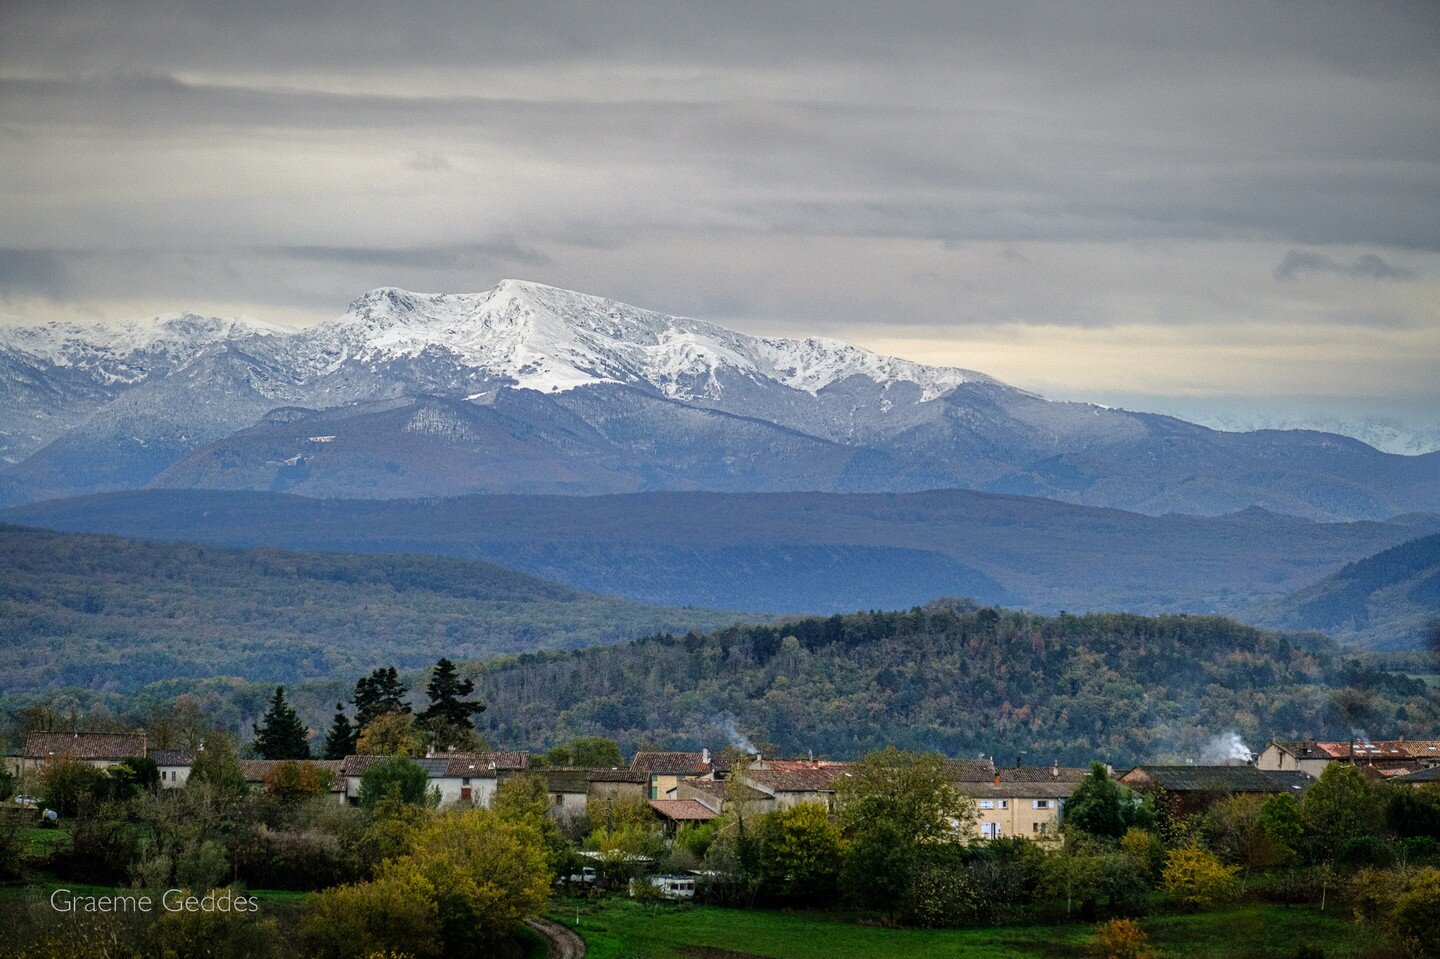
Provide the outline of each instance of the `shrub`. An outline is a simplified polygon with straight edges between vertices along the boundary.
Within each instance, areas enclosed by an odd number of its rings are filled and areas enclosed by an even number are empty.
[[[842,838],[838,827],[831,819],[824,806],[817,803],[802,803],[764,815],[757,826],[760,877],[769,893],[796,899],[829,900],[834,896],[842,849]]]
[[[383,800],[394,800],[416,806],[428,804],[429,781],[424,769],[404,756],[394,756],[371,764],[361,776],[360,805],[370,811]]]
[[[74,817],[102,802],[111,795],[111,780],[105,771],[85,762],[62,759],[49,764],[41,774],[42,793],[45,805],[65,817]]]
[[[248,839],[241,849],[239,868],[246,881],[257,887],[299,890],[322,889],[361,878],[359,862],[344,847],[337,836],[318,830],[277,831],[260,827]]]
[[[1166,859],[1166,850],[1164,844],[1156,834],[1148,830],[1131,827],[1121,839],[1121,851],[1135,862],[1136,866],[1150,883],[1159,879]]]
[[[1413,872],[1392,899],[1388,913],[1389,924],[1394,935],[1409,955],[1422,959],[1440,956],[1440,936],[1435,935],[1435,922],[1440,913],[1440,869],[1426,868]]]
[[[1387,843],[1373,836],[1367,835],[1349,838],[1340,846],[1335,855],[1337,865],[1354,868],[1363,867],[1382,867],[1392,865],[1394,858],[1393,851]]]
[[[991,916],[994,904],[987,889],[970,869],[958,864],[929,861],[922,864],[917,872],[902,912],[905,923],[922,928],[939,928],[959,926],[986,920]]]
[[[1193,908],[1205,908],[1233,897],[1238,885],[1236,878],[1238,867],[1225,865],[1211,853],[1197,846],[1191,846],[1171,851],[1166,860],[1162,875],[1162,885],[1181,902]]]
[[[442,948],[437,933],[438,910],[434,890],[423,878],[413,875],[386,876],[371,882],[336,887],[323,891],[312,898],[300,926],[301,939],[309,954],[319,959],[362,959],[376,953],[395,952],[422,959],[439,956]]]
[[[1428,836],[1414,836],[1400,841],[1397,845],[1396,850],[1398,857],[1403,864],[1422,865],[1440,863],[1440,842]]]
[[[1116,919],[1099,927],[1095,938],[1087,948],[1087,954],[1096,959],[1153,959],[1159,954],[1150,946],[1148,938],[1135,921],[1130,919]]]
[[[328,794],[335,777],[330,770],[307,761],[286,760],[279,763],[264,778],[265,793],[282,804],[293,805],[311,797]]]

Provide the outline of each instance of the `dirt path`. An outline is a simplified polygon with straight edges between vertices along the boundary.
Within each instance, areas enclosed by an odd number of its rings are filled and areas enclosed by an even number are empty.
[[[544,937],[550,945],[549,959],[583,959],[587,950],[585,942],[577,933],[562,925],[542,918],[526,919],[526,924]]]

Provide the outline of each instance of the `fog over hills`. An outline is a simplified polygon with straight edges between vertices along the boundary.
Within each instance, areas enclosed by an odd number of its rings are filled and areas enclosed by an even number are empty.
[[[1430,508],[1440,500],[1440,454],[1398,457],[1338,435],[1302,431],[1219,432],[1169,417],[1045,399],[970,370],[926,366],[825,339],[765,338],[537,284],[506,280],[485,294],[431,295],[379,288],[357,299],[343,317],[302,330],[178,315],[117,329],[56,324],[0,332],[0,502],[8,503],[143,487],[265,490],[350,498],[552,492],[586,494],[665,490],[891,492],[960,488],[1024,494],[1148,513],[1225,514],[1251,506],[1316,519],[1377,519]]]

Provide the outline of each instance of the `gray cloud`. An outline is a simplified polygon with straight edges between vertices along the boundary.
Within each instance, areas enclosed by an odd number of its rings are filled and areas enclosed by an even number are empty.
[[[546,265],[550,258],[535,248],[521,246],[513,241],[497,241],[488,243],[465,243],[424,247],[374,248],[313,245],[281,245],[255,248],[255,252],[263,256],[302,261],[325,262],[349,265],[391,267],[416,267],[430,269],[454,268],[471,270],[492,268],[506,263],[531,267]]]
[[[8,300],[23,296],[35,296],[54,301],[67,299],[73,295],[75,288],[73,276],[67,264],[67,257],[60,250],[0,248],[0,300]]]
[[[1392,265],[1375,253],[1364,253],[1348,263],[1317,252],[1290,249],[1274,271],[1275,279],[1293,281],[1307,273],[1328,274],[1361,279],[1399,281],[1413,280],[1416,276],[1415,271],[1405,267]]]
[[[48,318],[68,310],[115,316],[204,305],[282,319],[337,314],[359,291],[383,284],[465,292],[517,275],[770,333],[825,333],[983,369],[968,349],[1016,383],[1114,378],[1118,330],[1138,344],[1167,332],[1284,330],[1254,353],[1293,365],[1290,343],[1306,346],[1305,363],[1333,354],[1337,382],[1434,384],[1440,362],[1416,339],[1361,368],[1341,330],[1414,334],[1432,327],[1440,255],[1440,6],[1421,0],[1313,7],[1218,0],[1179,4],[937,4],[810,0],[781,4],[557,3],[379,2],[8,0],[0,5],[0,292],[9,310]],[[1154,376],[1194,382],[1239,368],[1213,336],[1204,374],[1155,364]],[[1274,283],[1255,263],[1276,263],[1282,281],[1323,274],[1410,283]],[[1402,349],[1413,361],[1402,375],[1383,365]],[[1003,354],[1028,332],[1028,352]]]

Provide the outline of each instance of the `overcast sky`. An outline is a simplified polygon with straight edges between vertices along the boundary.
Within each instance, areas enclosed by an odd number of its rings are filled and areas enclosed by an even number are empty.
[[[1151,408],[1224,424],[1374,421],[1440,443],[1440,3],[1115,3],[542,3],[26,3],[2,0],[0,25],[0,313],[29,319],[128,318],[180,309],[300,324],[338,315],[359,292],[388,284],[431,292],[483,291],[505,276],[532,279],[766,334],[827,334],[918,360],[971,367],[1048,395]]]

